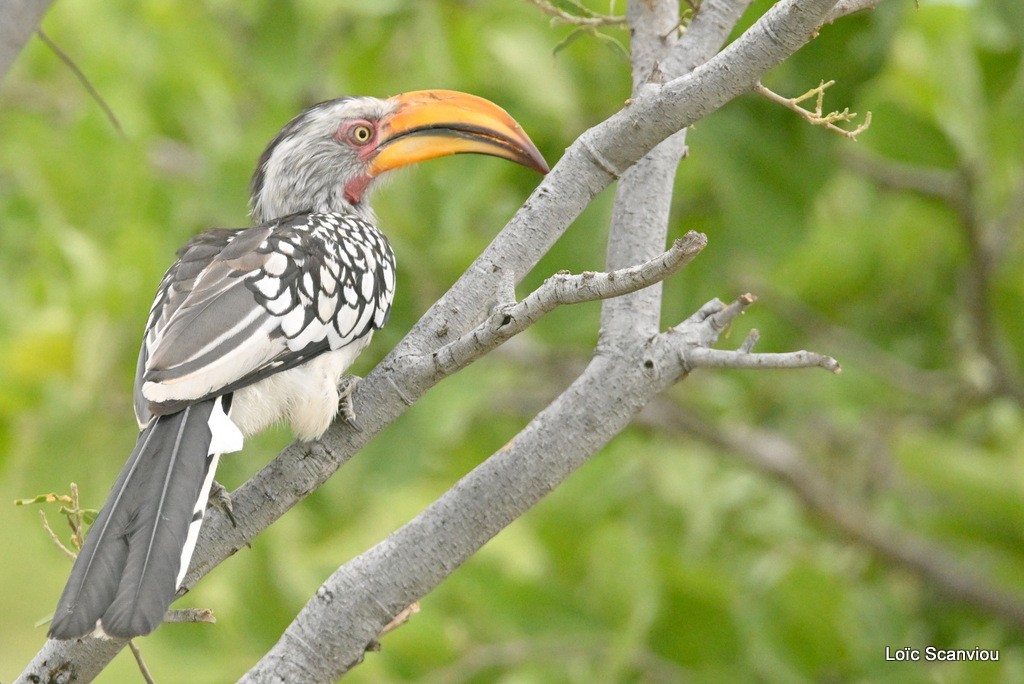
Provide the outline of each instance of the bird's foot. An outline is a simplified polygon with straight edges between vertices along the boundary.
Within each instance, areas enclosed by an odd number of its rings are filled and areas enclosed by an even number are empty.
[[[208,507],[215,507],[228,517],[233,527],[237,527],[237,522],[233,512],[233,507],[230,494],[225,487],[215,480],[214,480],[211,487],[208,499]]]
[[[361,381],[361,377],[354,375],[345,375],[341,380],[338,387],[339,395],[339,412],[342,418],[357,431],[361,431],[362,429],[357,420],[353,405],[352,396]]]

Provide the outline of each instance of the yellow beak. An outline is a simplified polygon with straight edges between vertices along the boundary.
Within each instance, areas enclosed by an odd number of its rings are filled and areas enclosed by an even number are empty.
[[[549,168],[539,151],[516,121],[502,109],[490,101],[470,94],[446,90],[426,90],[405,93],[388,99],[398,105],[395,112],[380,122],[379,141],[369,169],[371,176],[414,163],[453,154],[474,153],[494,156],[510,160],[542,173],[547,173]]]

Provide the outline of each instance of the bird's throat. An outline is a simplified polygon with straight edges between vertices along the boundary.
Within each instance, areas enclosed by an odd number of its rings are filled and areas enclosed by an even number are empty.
[[[373,177],[367,174],[363,174],[346,183],[344,190],[344,196],[347,201],[353,205],[359,204],[365,191]]]

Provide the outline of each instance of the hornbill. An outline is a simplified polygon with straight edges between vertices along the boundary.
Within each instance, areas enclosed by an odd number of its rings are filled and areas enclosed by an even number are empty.
[[[484,99],[455,91],[427,90],[387,98],[343,97],[311,106],[285,125],[262,154],[251,182],[252,228],[212,229],[189,240],[162,279],[146,324],[134,388],[135,413],[141,430],[138,441],[87,536],[56,609],[48,635],[59,640],[92,635],[129,638],[150,633],[160,624],[186,573],[208,501],[219,455],[242,449],[243,438],[279,421],[288,421],[298,440],[314,440],[324,433],[347,397],[339,387],[347,368],[388,318],[395,289],[395,257],[367,201],[375,180],[384,172],[428,159],[459,153],[477,153],[505,158],[544,173],[548,165],[520,126],[504,110]]]

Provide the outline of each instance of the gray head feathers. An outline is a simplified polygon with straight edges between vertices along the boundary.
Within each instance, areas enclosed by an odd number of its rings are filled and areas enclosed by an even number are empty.
[[[253,220],[258,224],[283,216],[306,211],[354,213],[372,222],[372,212],[364,202],[353,205],[344,197],[345,184],[365,173],[364,162],[358,158],[352,148],[339,142],[335,136],[342,122],[353,119],[377,121],[394,110],[395,105],[385,100],[367,97],[344,97],[316,104],[293,118],[271,141],[260,157],[250,185],[250,203]]]

